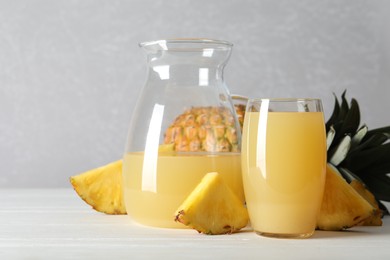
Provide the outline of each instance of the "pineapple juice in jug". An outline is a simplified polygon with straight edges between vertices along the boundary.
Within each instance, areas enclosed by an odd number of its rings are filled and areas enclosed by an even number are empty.
[[[222,173],[225,180],[242,201],[244,201],[242,186],[240,163],[240,153],[228,153],[225,155],[201,155],[182,154],[173,155],[160,153],[156,161],[157,165],[144,166],[146,159],[144,153],[127,153],[124,158],[124,173],[125,193],[126,208],[131,208],[130,214],[133,219],[140,223],[152,226],[176,228],[185,226],[174,221],[174,212],[201,180],[205,174],[212,171],[216,171]]]

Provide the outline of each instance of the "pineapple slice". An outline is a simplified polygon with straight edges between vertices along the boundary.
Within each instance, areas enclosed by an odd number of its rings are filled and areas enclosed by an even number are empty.
[[[247,210],[242,203],[223,180],[220,174],[216,172],[211,172],[206,174],[198,185],[177,210],[175,214],[175,220],[198,231],[200,233],[212,235],[231,233],[235,232],[246,226],[249,219]]]
[[[321,230],[342,230],[361,224],[372,215],[375,209],[372,205],[361,196],[360,196],[358,192],[346,182],[335,167],[328,163],[327,165],[327,169],[325,186],[324,195],[320,211],[317,221],[317,228]]]
[[[108,214],[126,214],[123,198],[122,183],[122,159],[109,164],[86,172],[75,176],[70,177],[70,181],[77,194],[88,204],[98,211]]]
[[[364,198],[375,208],[374,214],[363,222],[362,225],[369,226],[381,226],[382,224],[382,213],[376,200],[374,195],[367,189],[366,188],[363,183],[355,179],[351,181],[350,185]]]
[[[122,160],[118,160],[101,167],[87,171],[87,172],[74,176],[70,177],[70,181],[77,194],[88,204],[98,211],[108,214],[126,214],[125,204],[123,199],[122,176]],[[158,152],[163,154],[172,153],[174,150],[174,144],[164,144],[159,146]]]

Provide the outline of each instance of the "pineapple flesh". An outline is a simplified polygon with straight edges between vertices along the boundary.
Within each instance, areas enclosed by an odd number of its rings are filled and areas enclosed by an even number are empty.
[[[122,179],[122,160],[119,160],[106,165],[86,172],[75,176],[70,177],[70,181],[74,189],[81,198],[95,210],[101,212],[108,214],[126,214],[125,204],[123,200]]]
[[[180,114],[167,129],[164,136],[164,143],[168,144],[173,143],[175,147],[175,151],[184,152],[188,151],[193,152],[205,151],[208,152],[235,152],[239,151],[239,137],[235,127],[236,125],[234,117],[231,111],[225,107],[193,107]],[[235,108],[239,123],[242,122],[244,115],[244,106],[240,105],[236,105]]]
[[[198,185],[177,210],[175,214],[175,221],[179,222],[196,230],[200,233],[212,235],[225,234],[230,234],[244,228],[247,224],[249,219],[247,210],[240,200],[238,198],[225,183],[220,174],[216,172],[212,172],[207,174],[206,174]]]
[[[328,162],[327,167],[325,186],[324,195],[319,215],[317,219],[317,229],[322,230],[332,230],[334,231],[346,229],[357,225],[361,225],[364,221],[372,216],[375,210],[375,208],[355,190],[352,186],[348,184],[335,167]]]
[[[101,167],[97,168],[75,176],[70,177],[70,181],[77,194],[88,204],[95,210],[108,214],[126,214],[125,204],[123,198],[122,175],[122,160],[118,160]],[[165,144],[159,146],[159,152],[167,154],[173,152],[173,144]]]

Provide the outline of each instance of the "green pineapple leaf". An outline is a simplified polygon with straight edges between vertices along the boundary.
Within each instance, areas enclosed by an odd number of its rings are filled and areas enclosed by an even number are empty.
[[[329,132],[328,130],[327,132],[326,141],[327,145],[327,149],[328,151],[332,143],[336,133],[333,127],[334,126],[330,126]]]
[[[342,121],[345,119],[347,112],[348,114],[349,108],[348,101],[347,101],[345,96],[346,94],[346,89],[342,94],[341,98],[342,102],[341,100],[341,106],[339,115],[338,120]]]
[[[356,100],[354,99],[351,100],[351,105],[345,117],[343,124],[341,128],[341,132],[344,133],[355,133],[359,127],[360,121],[360,111],[359,106]]]
[[[387,175],[390,171],[390,161],[377,165],[373,165],[369,170],[370,174],[375,175]]]
[[[335,99],[335,103],[332,115],[331,116],[326,123],[326,132],[328,133],[331,127],[333,127],[338,120],[338,115],[340,112],[340,105],[336,95],[333,93]]]
[[[371,130],[365,125],[359,128],[360,120],[360,111],[358,103],[354,98],[351,102],[349,106],[346,96],[346,90],[341,94],[341,104],[335,94],[335,101],[334,110],[330,118],[326,123],[327,137],[327,149],[328,161],[337,167],[344,178],[349,182],[355,179],[362,181],[369,191],[373,193],[378,203],[384,214],[389,214],[389,212],[381,200],[390,201],[390,126],[383,127]]]
[[[329,162],[336,166],[340,164],[346,157],[350,148],[351,144],[351,137],[348,135],[346,135],[343,139],[338,145],[338,146],[331,151],[330,151],[329,155],[330,157]]]
[[[389,140],[390,138],[390,126],[386,126],[388,127],[385,127],[374,129],[368,131],[366,136],[365,139],[369,138],[374,135],[380,133],[385,135]]]
[[[358,152],[355,152],[348,155],[343,164],[343,166],[358,174],[358,173],[365,174],[365,172],[369,172],[371,168],[376,166],[381,165],[390,161],[390,143],[387,144],[371,147],[368,149],[364,149]],[[390,185],[389,188],[390,191]]]
[[[340,116],[342,116],[342,118],[337,125],[337,122],[334,127],[335,127],[336,135],[334,139],[336,143],[340,141],[345,137],[343,136],[350,134],[354,134],[357,130],[359,126],[360,122],[360,112],[358,104],[356,100],[352,98],[351,105],[350,107],[349,107],[344,95],[346,94],[344,93],[342,99],[343,97]]]
[[[374,195],[377,200],[390,201],[390,188],[389,190],[390,184],[390,178],[387,176],[374,176],[370,174],[368,174],[361,178],[369,188],[372,187],[376,187],[370,189],[371,191]]]
[[[387,137],[383,134],[381,133],[377,133],[368,138],[369,139],[364,138],[358,146],[351,147],[350,154],[351,155],[358,153],[364,150],[370,149],[370,148],[379,146],[383,144],[387,141]]]
[[[352,138],[351,147],[351,151],[353,151],[355,147],[356,147],[361,143],[363,139],[366,135],[368,131],[368,127],[365,125],[363,125]]]

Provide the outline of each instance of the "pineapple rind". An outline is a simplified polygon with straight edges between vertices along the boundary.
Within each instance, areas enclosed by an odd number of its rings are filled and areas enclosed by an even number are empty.
[[[247,210],[242,203],[226,184],[224,182],[221,176],[217,172],[213,172],[205,175],[205,176],[199,184],[186,199],[178,209],[175,214],[175,220],[191,227],[201,233],[212,235],[221,234],[229,234],[237,231],[246,226],[249,218]]]
[[[70,181],[77,194],[88,204],[97,211],[109,214],[126,214],[123,198],[122,181],[122,160],[119,160],[106,165],[75,176],[70,177]]]
[[[353,180],[350,184],[356,191],[372,205],[375,209],[373,215],[366,219],[362,224],[362,225],[367,226],[381,226],[382,224],[382,212],[376,200],[374,195],[365,187],[363,183],[357,180]]]
[[[361,196],[359,194],[353,187],[349,185],[334,166],[329,163],[327,165],[325,189],[322,203],[319,215],[317,221],[317,229],[324,230],[333,230],[333,231],[346,229],[361,224],[374,213],[375,210],[373,206]]]

